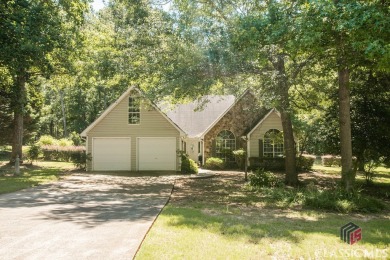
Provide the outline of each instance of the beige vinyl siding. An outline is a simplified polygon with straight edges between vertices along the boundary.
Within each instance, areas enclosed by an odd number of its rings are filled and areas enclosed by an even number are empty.
[[[137,154],[136,150],[137,146],[136,141],[138,137],[175,137],[177,141],[177,149],[179,149],[180,135],[179,130],[172,125],[164,116],[146,101],[143,101],[141,105],[141,115],[140,124],[136,125],[128,124],[128,98],[125,98],[115,107],[98,123],[89,131],[87,140],[88,142],[87,151],[92,152],[92,137],[131,137],[131,167],[132,171],[137,170],[136,158]],[[93,164],[89,163],[88,166],[88,170],[91,170]],[[177,169],[179,169],[179,160],[177,160]]]
[[[278,115],[277,112],[273,111],[252,133],[250,137],[249,148],[250,150],[249,157],[258,157],[259,155],[259,139],[263,139],[266,132],[271,129],[276,129],[282,131],[282,126],[281,119]]]

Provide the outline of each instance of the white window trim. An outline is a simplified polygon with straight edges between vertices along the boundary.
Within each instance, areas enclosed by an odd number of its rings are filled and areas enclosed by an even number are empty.
[[[141,121],[141,97],[139,96],[129,96],[128,99],[128,103],[127,105],[128,109],[128,114],[127,112],[128,118],[128,124],[131,125],[140,125]],[[130,99],[139,99],[139,112],[131,112],[129,111],[130,109]],[[139,121],[138,119],[138,123],[131,123],[130,121],[130,117],[131,113],[133,115],[138,115]]]
[[[284,145],[283,143],[279,144],[275,144],[275,143],[269,145],[272,147],[272,152],[270,152],[266,151],[266,139],[267,141],[266,135],[269,131],[274,130],[278,131],[280,133],[281,131],[277,129],[270,129],[264,134],[263,141],[263,157],[266,158],[282,158],[284,154]],[[281,148],[282,151],[280,152],[276,150],[280,150],[277,148]],[[267,155],[273,155],[271,156],[265,156]]]
[[[217,144],[218,140],[217,138],[220,134],[221,133],[225,131],[227,131],[231,133],[233,135],[234,139],[222,139],[223,143],[222,145],[222,149],[226,149],[226,145],[228,142],[229,141],[234,141],[234,148],[231,150],[234,151],[236,149],[237,145],[236,141],[236,137],[232,131],[225,129],[221,131],[217,134],[215,146],[216,151],[215,152],[218,157],[223,154],[217,151],[217,146],[218,146]],[[231,148],[229,147],[228,147],[229,149]],[[225,159],[227,158],[222,158]]]

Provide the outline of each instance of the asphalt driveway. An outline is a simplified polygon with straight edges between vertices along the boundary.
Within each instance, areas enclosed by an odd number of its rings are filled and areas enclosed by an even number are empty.
[[[0,195],[0,259],[132,259],[147,231],[160,211],[168,200],[174,181],[175,176],[147,177],[136,177],[114,176],[99,174],[75,174],[59,182],[5,195]]]

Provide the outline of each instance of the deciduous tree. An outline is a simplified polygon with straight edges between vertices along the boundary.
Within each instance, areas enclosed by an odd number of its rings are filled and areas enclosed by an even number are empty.
[[[22,157],[23,134],[24,128],[23,120],[26,114],[27,94],[26,85],[34,75],[40,74],[48,76],[56,69],[61,61],[70,54],[66,51],[73,47],[75,36],[77,36],[77,27],[83,22],[83,13],[87,6],[86,0],[80,0],[76,1],[70,0],[53,1],[33,0],[15,0],[13,1],[1,1],[0,6],[0,66],[7,69],[12,78],[12,108],[14,116],[14,125],[12,145],[12,160],[17,156]]]
[[[388,2],[380,1],[360,1],[329,0],[325,1],[309,1],[302,5],[302,16],[305,20],[302,24],[305,33],[300,39],[302,46],[307,47],[307,51],[311,52],[317,56],[321,63],[326,64],[329,68],[337,73],[338,85],[338,93],[340,136],[340,147],[342,160],[342,181],[346,191],[351,191],[354,187],[355,173],[352,162],[352,146],[350,110],[350,89],[351,73],[357,68],[361,66],[365,66],[369,61],[374,63],[378,69],[388,70],[390,51],[389,43],[390,35],[388,29],[390,25],[389,10]]]

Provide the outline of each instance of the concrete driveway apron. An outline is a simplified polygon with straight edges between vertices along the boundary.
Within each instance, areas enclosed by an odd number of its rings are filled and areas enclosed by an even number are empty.
[[[132,259],[144,237],[154,220],[169,198],[175,176],[147,177],[135,177],[113,176],[101,174],[74,174],[59,182],[5,195],[0,195],[0,259]]]

